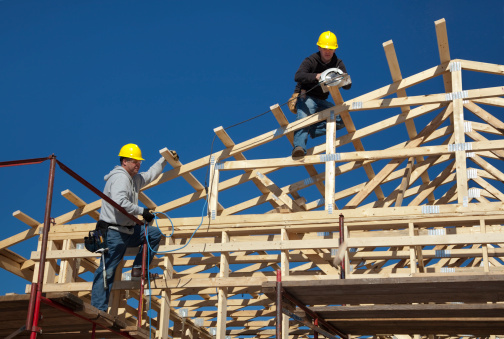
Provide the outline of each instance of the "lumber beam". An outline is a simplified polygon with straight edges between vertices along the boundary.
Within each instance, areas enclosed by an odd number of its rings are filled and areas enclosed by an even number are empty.
[[[61,192],[61,195],[77,207],[81,208],[85,206],[86,206],[86,202],[80,198],[74,193],[68,189],[66,190]],[[89,216],[96,220],[99,220],[99,214],[100,213],[95,210],[88,212]]]
[[[41,223],[22,212],[18,210],[18,211],[13,212],[13,216],[24,223],[33,228],[37,227],[41,225]]]

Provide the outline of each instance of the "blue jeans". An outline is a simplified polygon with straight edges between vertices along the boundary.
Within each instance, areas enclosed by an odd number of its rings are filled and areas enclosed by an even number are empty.
[[[134,233],[130,235],[109,229],[107,233],[107,241],[108,253],[105,254],[105,260],[107,283],[107,290],[104,289],[103,280],[103,264],[100,260],[100,265],[96,270],[94,276],[91,297],[91,304],[95,307],[103,311],[107,312],[109,299],[117,266],[118,266],[124,255],[127,247],[138,247],[143,244],[145,237],[145,228],[137,224],[134,228]],[[158,249],[161,238],[161,233],[157,227],[148,226],[148,235],[150,247],[155,251]],[[138,252],[133,263],[133,267],[142,267],[142,247]],[[148,262],[152,261],[154,254],[151,250]]]
[[[299,120],[313,114],[335,106],[328,101],[305,95],[304,99],[300,94],[296,105],[297,109],[297,120]],[[294,134],[294,148],[298,146],[302,147],[306,154],[306,147],[308,136],[309,134],[312,139],[326,134],[326,121],[324,120],[310,126],[297,130]],[[345,127],[341,118],[338,114],[335,119],[336,121],[336,129],[339,130]]]

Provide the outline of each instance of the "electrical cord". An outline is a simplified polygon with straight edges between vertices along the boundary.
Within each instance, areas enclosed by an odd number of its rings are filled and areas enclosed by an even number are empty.
[[[203,206],[201,220],[199,225],[194,231],[189,239],[186,244],[181,247],[172,250],[162,251],[155,251],[151,246],[149,241],[147,224],[144,224],[146,241],[148,249],[147,258],[147,268],[146,268],[148,280],[149,289],[149,301],[147,313],[152,309],[152,292],[151,287],[150,264],[150,260],[151,252],[155,252],[153,254],[168,253],[180,250],[186,247],[190,243],[192,239],[203,223],[205,212],[204,214],[209,199],[205,199],[205,202]],[[161,212],[153,212],[156,226],[160,232],[165,238],[169,238],[173,236],[174,232],[174,226],[173,222],[170,217],[166,214]],[[160,230],[157,219],[159,214],[165,215],[169,220],[171,224],[172,228],[172,233],[168,236],[166,235]],[[149,318],[149,338],[151,338],[152,332],[152,326],[151,322],[153,318],[147,314]]]

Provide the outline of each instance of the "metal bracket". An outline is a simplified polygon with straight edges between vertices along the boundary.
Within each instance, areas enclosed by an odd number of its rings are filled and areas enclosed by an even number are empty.
[[[451,62],[450,65],[450,72],[461,71],[461,62]]]
[[[284,134],[286,129],[285,127],[281,127],[279,128],[278,128],[275,130],[274,137],[276,137],[280,136]]]
[[[321,154],[320,157],[320,161],[323,162],[333,161],[337,161],[341,160],[341,157],[340,153],[336,153],[332,154]]]
[[[428,234],[429,236],[433,236],[446,235],[446,229],[442,228],[440,229],[430,229],[428,230]]]
[[[424,205],[421,210],[422,212],[422,214],[436,214],[440,213],[440,207],[436,205]]]
[[[451,253],[450,250],[436,250],[435,252],[435,256],[438,257],[442,257],[446,258],[451,257]]]
[[[306,179],[303,182],[305,186],[307,186],[314,183],[316,181],[311,177]]]
[[[465,121],[464,124],[464,132],[467,133],[472,132],[472,122],[470,121]]]
[[[360,109],[364,106],[363,105],[362,101],[355,101],[357,102],[352,102],[352,107],[351,109],[353,110]]]
[[[477,170],[478,169],[472,168],[467,170],[467,178],[469,179],[473,179],[478,177]]]
[[[458,99],[464,99],[468,98],[468,91],[466,90],[464,91],[460,91],[456,92],[448,93],[445,94],[445,101],[450,101]]]
[[[459,143],[457,144],[450,144],[448,145],[448,149],[450,152],[461,151],[471,151],[472,149],[472,143]]]
[[[455,267],[441,267],[440,270],[441,273],[455,273]]]
[[[332,214],[333,212],[333,204],[328,204],[327,207],[328,214]]]
[[[468,190],[468,194],[470,198],[476,198],[480,197],[481,191],[479,188],[471,188]]]

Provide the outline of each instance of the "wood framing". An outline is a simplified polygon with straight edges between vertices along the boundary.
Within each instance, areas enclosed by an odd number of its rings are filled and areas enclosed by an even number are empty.
[[[169,214],[181,208],[193,207],[194,213],[185,217],[157,219],[161,231],[174,235],[162,242],[151,268],[160,275],[150,281],[149,292],[142,302],[151,301],[141,328],[131,327],[136,324],[140,282],[128,279],[136,249],[129,249],[119,268],[108,313],[103,315],[104,322],[138,337],[173,338],[274,338],[276,271],[280,270],[284,288],[350,338],[372,335],[377,338],[455,338],[504,336],[504,170],[504,86],[472,88],[464,78],[468,72],[480,72],[491,78],[504,76],[504,65],[450,58],[446,20],[434,22],[440,63],[426,70],[403,78],[392,40],[383,44],[392,83],[346,101],[336,87],[328,87],[336,106],[300,120],[289,122],[279,104],[271,105],[271,114],[278,124],[250,139],[232,138],[232,131],[217,126],[214,131],[224,148],[183,165],[166,147],[159,151],[171,167],[141,191],[140,199],[149,209]],[[82,248],[83,237],[96,226],[88,218],[98,219],[101,200],[86,202],[67,189],[53,203],[69,200],[76,208],[56,217],[49,233],[43,291],[62,304],[73,299],[87,315],[100,313],[90,305],[91,277],[99,264],[99,257]],[[25,259],[8,248],[39,235],[43,224],[29,216],[31,206],[20,206],[27,214],[18,210],[12,215],[26,225],[26,229],[0,242],[0,267],[30,282],[36,280],[41,256],[40,245]],[[0,296],[0,334],[10,335],[25,314],[26,295]],[[293,131],[327,120],[327,136],[314,139],[305,157],[293,160],[290,156]],[[77,320],[58,329],[49,315],[47,328],[53,336],[89,337],[90,329]],[[281,339],[311,337],[311,330],[284,314]],[[344,221],[343,236],[346,247],[341,267],[331,265],[340,240],[339,217]],[[147,191],[154,187],[170,191],[171,201],[155,201]],[[170,190],[170,181],[180,177],[189,184],[187,192]],[[359,120],[361,112],[374,111],[381,120],[370,123]],[[304,321],[313,319],[290,304],[290,312]],[[335,117],[339,114],[347,128],[336,132]],[[208,181],[197,177],[208,167]],[[249,153],[269,155],[260,159],[249,157]],[[278,157],[278,147],[285,147],[285,157]],[[198,213],[208,203],[203,216]],[[260,153],[246,152],[259,148]]]

